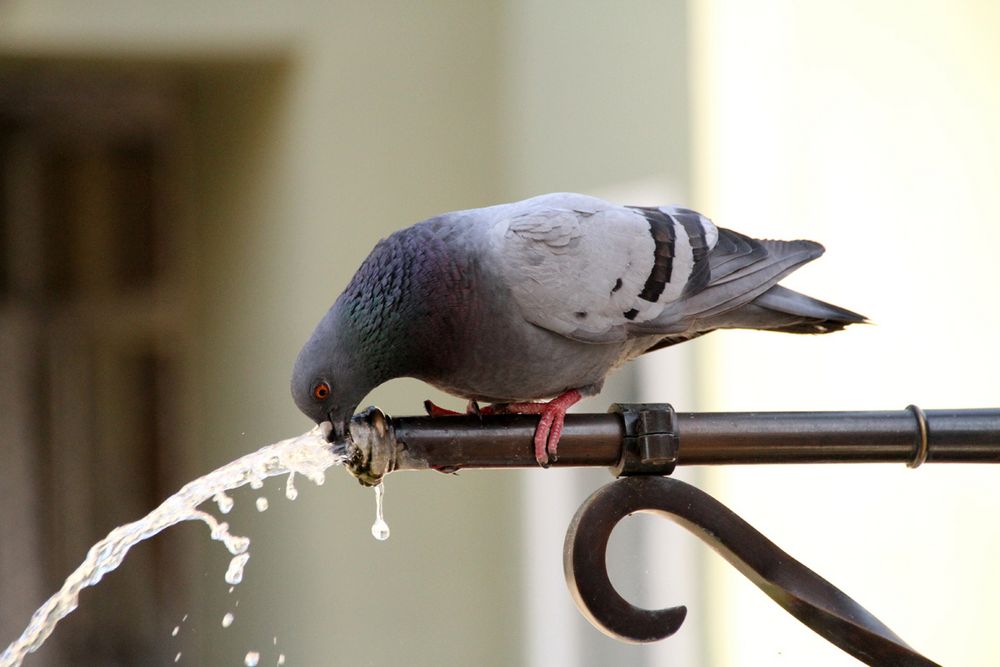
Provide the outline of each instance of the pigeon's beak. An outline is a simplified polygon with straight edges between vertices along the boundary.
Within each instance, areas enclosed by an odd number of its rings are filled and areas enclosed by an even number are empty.
[[[346,446],[349,435],[350,420],[335,419],[331,411],[328,415],[328,420],[323,423],[331,425],[327,437],[328,442],[332,443],[339,446]]]
[[[332,442],[332,432],[333,430],[331,421],[323,421],[316,424],[323,436],[328,442]]]
[[[336,437],[332,423],[329,419],[318,423],[320,428],[326,435],[326,440],[331,443],[335,442]]]

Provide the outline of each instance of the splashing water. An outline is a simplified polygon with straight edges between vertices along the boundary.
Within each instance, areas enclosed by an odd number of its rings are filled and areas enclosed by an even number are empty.
[[[376,502],[376,519],[371,528],[372,535],[379,541],[384,541],[388,539],[390,535],[390,529],[383,516],[384,482],[381,482],[374,487]]]
[[[247,667],[255,667],[258,665],[260,657],[259,652],[254,651],[250,651],[245,655],[244,665]]]
[[[231,560],[225,576],[225,581],[234,586],[241,583],[245,566],[250,557],[249,553],[244,552],[234,556]]]
[[[217,503],[220,513],[227,514],[233,509],[234,500],[223,491],[220,491],[213,495],[213,500]]]
[[[80,593],[84,588],[97,584],[104,575],[118,567],[131,547],[182,521],[201,520],[210,527],[212,540],[221,541],[234,557],[226,574],[226,582],[236,585],[242,578],[243,569],[248,559],[249,539],[231,534],[228,525],[196,507],[209,500],[214,500],[223,514],[232,509],[232,499],[224,493],[249,483],[252,488],[260,488],[265,478],[285,474],[299,474],[319,486],[325,482],[325,470],[333,465],[344,463],[344,457],[334,453],[326,438],[329,432],[329,423],[315,427],[307,433],[262,448],[189,483],[141,520],[118,527],[91,548],[85,560],[65,581],[62,588],[36,611],[21,636],[0,654],[0,667],[18,667],[28,653],[36,651],[52,632],[56,624],[77,607]]]

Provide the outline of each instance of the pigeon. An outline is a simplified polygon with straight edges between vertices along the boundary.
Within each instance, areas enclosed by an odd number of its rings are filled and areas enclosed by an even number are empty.
[[[714,225],[706,216],[687,208],[622,206],[582,194],[552,193],[517,202],[442,214],[394,233],[378,243],[307,340],[294,365],[291,388],[295,404],[316,423],[331,421],[335,440],[349,437],[349,421],[362,399],[375,387],[395,377],[414,377],[470,402],[470,412],[485,401],[483,412],[539,414],[534,440],[535,458],[542,467],[555,459],[567,409],[585,396],[598,394],[608,373],[637,356],[690,340],[718,329],[756,329],[802,334],[824,334],[867,320],[864,316],[777,285],[784,276],[825,252],[820,244],[807,240],[758,240]],[[430,414],[450,413],[427,402]]]

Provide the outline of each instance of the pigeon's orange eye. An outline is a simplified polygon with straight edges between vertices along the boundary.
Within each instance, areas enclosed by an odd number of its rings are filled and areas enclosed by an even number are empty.
[[[314,386],[312,393],[315,399],[322,401],[326,399],[330,396],[331,390],[330,385],[324,381]]]

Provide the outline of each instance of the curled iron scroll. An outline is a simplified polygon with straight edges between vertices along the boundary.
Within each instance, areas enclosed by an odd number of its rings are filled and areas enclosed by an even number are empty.
[[[651,512],[675,521],[707,543],[789,613],[836,646],[866,664],[929,667],[938,665],[915,651],[856,601],[791,557],[719,501],[689,484],[667,477],[632,477],[619,479],[599,489],[579,508],[568,530],[564,550],[564,564],[567,583],[581,613],[597,628],[617,640],[635,643],[654,642],[678,631],[687,613],[684,606],[655,610],[637,608],[615,591],[607,573],[606,550],[612,530],[622,518],[636,512]]]

